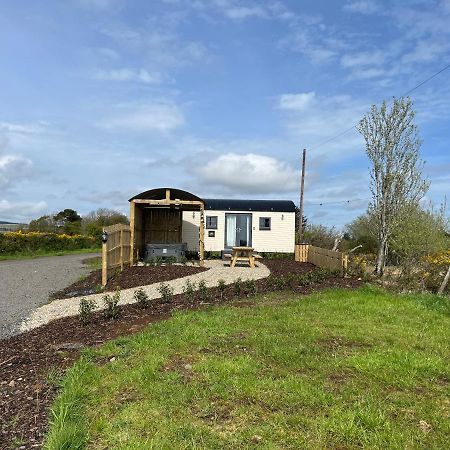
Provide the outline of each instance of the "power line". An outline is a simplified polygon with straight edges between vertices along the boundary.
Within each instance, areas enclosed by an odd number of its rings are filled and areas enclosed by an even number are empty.
[[[350,200],[346,200],[330,202],[326,202],[314,203],[306,202],[309,204],[307,205],[316,206],[321,206],[335,204],[341,204],[345,203],[347,204],[355,202],[368,201],[367,199],[352,199]]]
[[[450,68],[450,63],[444,67],[409,90],[401,95],[401,97],[405,97],[431,80],[446,70]],[[312,150],[316,149],[348,133],[354,129],[356,129],[356,124],[349,128],[320,142],[317,144],[310,147],[311,151]]]

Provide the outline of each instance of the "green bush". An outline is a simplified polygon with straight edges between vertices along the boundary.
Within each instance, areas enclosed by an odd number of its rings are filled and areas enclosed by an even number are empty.
[[[146,292],[141,288],[135,290],[133,296],[135,300],[138,304],[140,308],[144,309],[147,308],[149,302],[149,298]]]
[[[104,295],[103,298],[104,308],[105,306],[104,314],[107,319],[116,319],[119,315],[119,309],[118,305],[120,298],[120,291],[118,288],[113,295]]]
[[[196,287],[195,283],[192,282],[188,279],[187,279],[185,284],[182,288],[183,293],[188,301],[192,301],[194,299],[195,295],[195,291]]]
[[[219,279],[218,282],[218,288],[220,295],[220,296],[222,300],[225,291],[226,285],[225,281],[223,279]]]
[[[87,325],[91,321],[92,317],[92,312],[95,310],[96,304],[95,300],[91,299],[82,298],[80,301],[79,308],[79,318],[83,325]]]
[[[170,287],[167,283],[161,282],[158,288],[157,289],[160,295],[162,300],[164,303],[168,303],[172,300],[174,292],[173,288]]]
[[[41,252],[48,252],[61,251],[76,250],[88,248],[97,248],[100,244],[100,240],[89,236],[60,234],[54,233],[28,232],[10,232],[6,233],[0,233],[0,254],[31,254]]]
[[[205,280],[201,280],[198,284],[198,290],[199,296],[201,301],[204,302],[208,299],[208,289]]]

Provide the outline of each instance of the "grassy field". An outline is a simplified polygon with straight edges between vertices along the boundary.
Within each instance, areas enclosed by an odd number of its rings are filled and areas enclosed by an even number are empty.
[[[257,306],[245,307],[229,306],[194,312],[179,313],[169,320],[148,327],[144,332],[109,343],[96,350],[88,350],[62,381],[62,390],[54,405],[52,422],[46,449],[92,448],[97,449],[239,449],[243,448],[292,449],[304,448],[439,449],[448,448],[450,403],[450,317],[442,310],[444,301],[431,296],[402,296],[385,293],[367,286],[355,291],[334,290],[303,297],[285,292],[256,297]]]
[[[60,251],[44,251],[29,253],[2,254],[0,254],[0,260],[16,260],[29,259],[41,257],[52,256],[59,256],[76,254],[95,253],[101,253],[101,248],[87,248],[83,249]]]

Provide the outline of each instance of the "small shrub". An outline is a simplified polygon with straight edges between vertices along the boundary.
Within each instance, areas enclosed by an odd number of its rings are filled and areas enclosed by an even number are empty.
[[[186,264],[188,260],[186,256],[182,256],[179,260],[179,261],[182,265],[186,265]]]
[[[174,256],[169,256],[171,257],[166,257],[164,261],[167,265],[171,265],[177,262],[177,258]]]
[[[116,319],[119,315],[119,309],[118,305],[120,298],[120,289],[117,289],[113,295],[109,295],[107,294],[103,296],[103,300],[104,306],[105,307],[104,314],[107,319]]]
[[[162,282],[157,289],[160,295],[162,300],[164,303],[168,303],[172,300],[173,296],[173,288],[172,288],[166,283]]]
[[[164,258],[160,256],[158,256],[154,258],[154,265],[157,266],[161,265],[164,261]]]
[[[141,288],[140,288],[136,290],[135,289],[133,297],[138,304],[140,308],[144,309],[147,308],[149,302],[149,298],[146,292]]]
[[[291,289],[295,288],[297,279],[297,275],[294,273],[289,273],[284,277],[285,279],[285,287],[287,288],[291,288]]]
[[[226,285],[224,280],[223,279],[219,279],[218,282],[218,288],[221,299],[222,299],[225,291]]]
[[[91,299],[82,298],[80,301],[79,308],[79,318],[83,325],[87,325],[91,321],[92,317],[92,313],[94,310],[96,306],[96,304],[95,300]]]
[[[274,282],[274,286],[276,290],[281,290],[285,288],[286,282],[285,284],[285,279],[282,277],[275,277]]]
[[[205,280],[201,280],[198,284],[198,290],[199,296],[201,301],[204,302],[208,299],[208,291],[207,286]]]
[[[256,295],[257,291],[256,281],[253,279],[249,279],[246,283],[246,291],[249,296],[253,296]]]
[[[242,280],[239,276],[234,282],[234,293],[236,296],[240,296],[242,292]]]
[[[194,299],[195,295],[195,291],[196,287],[195,283],[192,282],[188,279],[187,279],[185,284],[182,289],[183,293],[187,299],[188,301],[192,301]]]

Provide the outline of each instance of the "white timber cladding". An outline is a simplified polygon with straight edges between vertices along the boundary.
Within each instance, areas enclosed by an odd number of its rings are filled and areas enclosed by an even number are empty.
[[[219,252],[224,249],[225,235],[225,214],[251,214],[252,218],[252,247],[259,252],[268,252],[293,253],[295,249],[295,212],[289,212],[227,211],[217,210],[205,210],[205,251],[212,251]],[[183,242],[187,243],[188,250],[193,251],[198,251],[199,245],[199,236],[200,212],[183,211],[183,217],[182,234]],[[212,229],[206,228],[206,216],[217,216],[217,229]],[[260,217],[270,218],[271,225],[270,230],[259,230]],[[214,231],[215,237],[209,236],[209,231]]]

